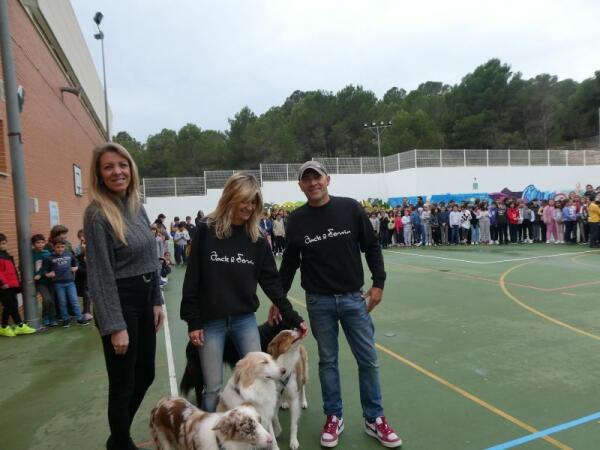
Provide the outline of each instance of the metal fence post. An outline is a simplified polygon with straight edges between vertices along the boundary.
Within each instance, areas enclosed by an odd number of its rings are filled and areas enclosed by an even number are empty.
[[[286,164],[286,181],[289,181],[289,164]]]
[[[339,174],[339,157],[336,157],[336,174]]]
[[[417,164],[417,149],[413,149],[414,155],[414,165],[415,163],[414,167],[416,168],[418,167]]]
[[[528,166],[531,166],[531,151],[532,150],[528,149]]]
[[[547,149],[547,165],[550,166],[550,151],[551,150]]]
[[[398,171],[402,170],[401,169],[401,166],[400,161],[401,163],[400,154],[401,153],[397,153],[397,159],[398,167]]]
[[[363,159],[364,158],[360,157],[360,173],[363,174]]]
[[[512,150],[508,149],[508,165],[510,168],[511,164],[511,151]]]
[[[489,167],[489,149],[486,149],[486,167]]]
[[[443,165],[442,160],[443,162],[442,154],[442,150],[440,147],[439,152],[439,167],[443,167]]]
[[[466,149],[463,149],[463,161],[464,167],[467,167],[466,160]]]
[[[177,187],[177,178],[175,178],[177,177],[173,178],[174,184],[174,194],[176,198],[178,196]]]
[[[587,150],[583,150],[583,165],[586,166],[587,166]]]
[[[146,203],[146,183],[145,178],[142,178],[142,183],[143,195],[144,203]]]
[[[380,170],[381,169],[382,169],[382,173],[386,173],[385,170],[385,158],[381,158]]]
[[[205,170],[204,172],[204,194],[206,197],[207,193],[207,175],[206,177],[207,172]]]

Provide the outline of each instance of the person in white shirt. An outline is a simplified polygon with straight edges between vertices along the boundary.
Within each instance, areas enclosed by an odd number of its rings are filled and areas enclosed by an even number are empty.
[[[458,245],[460,237],[460,229],[461,219],[462,213],[458,210],[458,206],[454,205],[449,215],[449,222],[451,234],[450,235],[450,243],[454,245]]]
[[[175,255],[176,265],[183,264],[187,263],[186,247],[188,243],[191,239],[189,234],[183,222],[180,222],[177,227],[177,230],[174,234],[173,238],[174,242]]]

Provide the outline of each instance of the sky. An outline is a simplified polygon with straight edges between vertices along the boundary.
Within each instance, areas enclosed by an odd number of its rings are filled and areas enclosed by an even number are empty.
[[[104,18],[101,27],[105,35],[108,96],[113,115],[113,133],[124,130],[142,142],[165,128],[178,130],[187,123],[193,123],[204,129],[227,130],[229,120],[246,105],[258,115],[283,102],[295,90],[325,90],[335,92],[350,84],[359,85],[381,97],[394,86],[410,91],[425,81],[439,81],[453,85],[459,83],[462,77],[490,59],[498,58],[528,79],[544,72],[582,82],[600,68],[600,2],[594,0],[544,1],[533,0],[477,1],[465,0],[416,2],[383,0],[360,1],[350,0],[212,0],[70,0],[100,75],[102,70],[100,43],[93,38],[97,26],[91,21],[96,11],[102,11]],[[364,118],[368,120],[388,120],[384,118]]]

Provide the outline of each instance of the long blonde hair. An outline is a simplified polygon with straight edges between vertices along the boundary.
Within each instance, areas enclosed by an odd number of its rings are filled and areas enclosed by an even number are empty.
[[[123,216],[123,200],[116,195],[106,187],[102,181],[100,170],[100,160],[103,155],[108,152],[114,152],[121,156],[127,160],[130,168],[130,182],[127,189],[125,206],[128,212],[131,216],[137,215],[141,206],[141,201],[139,192],[140,182],[137,166],[129,153],[124,147],[117,143],[111,142],[107,142],[94,149],[92,157],[89,179],[89,192],[92,203],[96,203],[104,216],[111,226],[118,240],[126,244],[125,234],[126,228]]]
[[[230,237],[232,232],[232,221],[235,209],[240,203],[255,200],[256,202],[254,212],[245,224],[246,233],[251,238],[252,242],[256,242],[260,236],[259,223],[263,208],[263,201],[259,183],[253,175],[243,172],[238,172],[230,177],[226,183],[216,209],[207,216],[211,221],[211,225],[215,227],[216,236],[220,239],[224,239]]]

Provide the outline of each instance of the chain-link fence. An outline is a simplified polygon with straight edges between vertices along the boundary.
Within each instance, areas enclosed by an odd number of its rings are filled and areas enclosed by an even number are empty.
[[[577,166],[600,165],[600,150],[593,149],[579,150],[470,149],[421,149],[403,152],[381,158],[375,157],[364,157],[356,158],[342,157],[338,158],[320,157],[312,158],[323,164],[330,175],[345,174],[367,174],[386,173],[415,168],[479,167],[548,166]],[[207,189],[222,189],[230,176],[238,170],[221,170],[219,171],[206,171],[204,177],[154,178],[144,178],[143,183],[143,196],[149,197],[206,195]],[[297,181],[297,173],[301,163],[291,164],[260,164],[259,169],[243,170],[254,175],[260,182]]]

